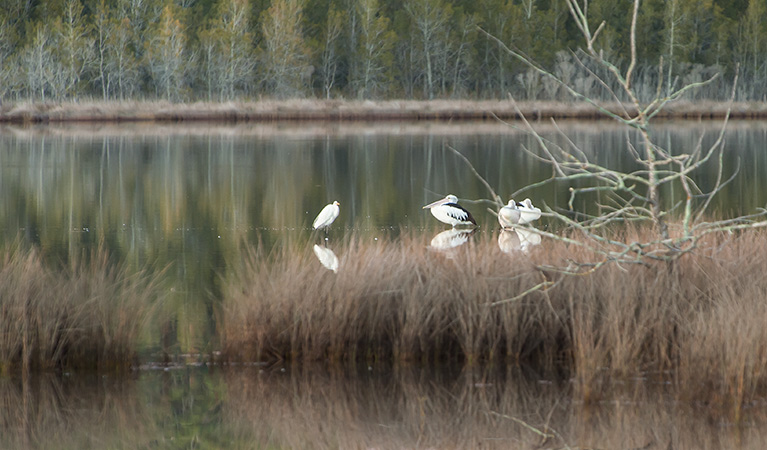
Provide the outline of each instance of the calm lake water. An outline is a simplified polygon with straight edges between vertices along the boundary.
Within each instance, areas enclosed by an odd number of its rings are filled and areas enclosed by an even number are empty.
[[[481,225],[476,236],[497,231],[497,221],[481,200],[491,195],[450,147],[464,155],[504,199],[529,197],[537,204],[566,209],[570,185],[552,183],[529,190],[525,187],[552,177],[552,169],[524,150],[537,151],[534,137],[501,123],[480,123],[238,124],[51,126],[0,129],[0,235],[5,242],[19,238],[39,246],[50,260],[62,262],[101,244],[114,259],[137,268],[166,269],[163,276],[169,322],[155,324],[144,343],[145,360],[216,351],[213,316],[223,276],[242,259],[243,245],[260,243],[268,249],[284,245],[311,245],[324,237],[311,232],[311,221],[324,205],[338,199],[342,212],[327,234],[330,243],[352,233],[372,240],[407,233],[425,236],[425,242],[446,228],[420,207],[452,192]],[[204,367],[138,371],[131,379],[91,378],[78,374],[44,377],[28,382],[0,379],[0,448],[259,448],[299,448],[528,447],[543,442],[552,447],[641,448],[760,448],[767,437],[758,420],[734,427],[717,419],[693,414],[694,406],[678,404],[649,378],[630,379],[632,396],[623,393],[604,404],[586,407],[571,401],[572,386],[553,377],[504,369],[486,373],[404,369],[393,372],[373,367],[351,373],[277,366],[214,370]],[[713,211],[724,216],[752,213],[767,203],[763,171],[767,171],[767,122],[735,122],[725,131],[724,174],[739,173],[712,204]],[[626,147],[637,138],[609,122],[559,124],[567,139],[549,125],[538,125],[543,136],[564,148],[570,139],[596,162],[614,168],[632,169],[636,166]],[[700,141],[705,148],[717,139],[720,123],[665,123],[654,130],[656,141],[677,153],[690,153]],[[694,179],[704,192],[716,183],[717,168],[708,165]],[[573,205],[577,211],[594,212],[594,199],[584,198]],[[549,438],[536,434],[550,425]],[[542,219],[539,227],[553,226]]]

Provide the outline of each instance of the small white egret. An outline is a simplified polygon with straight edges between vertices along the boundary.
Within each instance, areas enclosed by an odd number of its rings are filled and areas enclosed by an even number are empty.
[[[339,215],[340,211],[339,205],[341,204],[337,201],[335,201],[331,204],[329,204],[324,207],[315,219],[313,223],[313,229],[318,229],[327,227],[334,222]]]
[[[512,198],[508,203],[499,210],[498,215],[498,219],[500,224],[503,229],[512,228],[520,222],[521,212],[517,206],[517,204]]]
[[[476,222],[469,212],[457,204],[458,198],[454,195],[450,194],[444,198],[423,207],[423,209],[430,209],[433,216],[438,220],[454,227],[460,225],[471,225],[476,226]]]
[[[536,220],[541,217],[541,210],[533,205],[530,199],[526,198],[522,203],[517,202],[517,206],[520,212],[519,224],[526,224]]]

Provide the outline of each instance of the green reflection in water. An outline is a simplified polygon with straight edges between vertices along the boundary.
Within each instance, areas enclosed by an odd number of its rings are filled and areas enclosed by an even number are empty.
[[[34,376],[22,379],[0,379],[0,402],[3,406],[0,416],[0,447],[20,449],[149,448],[247,448],[244,442],[239,442],[221,419],[221,409],[227,397],[225,382],[221,374],[197,368],[185,368],[167,371],[157,370],[141,372],[130,378],[97,377],[79,374],[67,374],[61,377],[50,375]]]
[[[525,186],[552,177],[552,170],[523,149],[536,150],[536,140],[521,131],[498,123],[274,124],[145,126],[139,125],[56,126],[0,129],[0,237],[7,241],[19,235],[40,246],[51,261],[70,261],[74,255],[102,242],[112,257],[137,268],[165,269],[164,287],[170,295],[166,306],[174,319],[160,323],[144,341],[148,351],[172,354],[215,351],[213,316],[226,271],[241,260],[242,244],[260,242],[267,248],[282,245],[311,246],[317,238],[310,230],[311,221],[324,205],[334,200],[341,201],[341,214],[327,235],[336,240],[353,231],[366,236],[396,235],[406,229],[433,235],[445,228],[420,207],[450,192],[459,196],[463,205],[471,211],[484,231],[498,226],[486,203],[471,202],[489,196],[482,184],[446,146],[451,146],[466,156],[504,199]],[[767,202],[761,171],[767,169],[767,122],[732,122],[726,136],[725,175],[739,164],[740,173],[712,206],[721,215],[750,213]],[[562,123],[564,133],[598,163],[627,170],[637,167],[626,147],[629,140],[637,147],[636,137],[609,123]],[[676,123],[657,127],[656,141],[677,153],[692,151],[701,135],[704,147],[715,141],[719,124]],[[518,192],[517,198],[531,197],[537,205],[566,208],[569,185],[551,184],[537,190]],[[706,166],[695,180],[704,192],[711,188],[717,176],[714,166]],[[563,148],[570,144],[552,126],[539,124],[543,136]],[[584,197],[574,204],[578,211],[595,212],[597,198]]]
[[[764,405],[753,405],[741,424],[733,424],[713,411],[674,401],[660,374],[646,374],[603,386],[603,402],[586,406],[578,401],[578,385],[557,382],[557,375],[533,373],[514,366],[493,369],[453,371],[400,367],[390,371],[368,366],[356,370],[334,371],[319,367],[288,367],[232,368],[181,367],[169,370],[143,370],[131,378],[89,377],[73,374],[62,377],[42,376],[20,381],[0,378],[0,447],[18,449],[71,449],[94,448],[139,449],[374,448],[591,448],[762,449],[766,438]]]

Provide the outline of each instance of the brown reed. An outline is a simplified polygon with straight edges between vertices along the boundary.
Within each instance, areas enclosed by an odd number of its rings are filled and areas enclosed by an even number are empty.
[[[38,251],[15,243],[3,249],[0,262],[0,373],[19,371],[26,375],[29,371],[82,369],[124,370],[137,363],[138,335],[157,303],[156,280],[142,272],[134,273],[110,263],[106,251],[98,250],[91,255],[76,258],[64,269],[52,267],[46,264]]]
[[[767,388],[767,305],[767,278],[760,276],[767,264],[767,236],[761,230],[713,237],[699,244],[696,250],[676,261],[606,266],[588,275],[570,276],[539,268],[543,264],[563,267],[570,261],[596,261],[598,256],[560,241],[547,240],[527,253],[503,253],[490,233],[465,245],[446,252],[429,249],[421,237],[409,236],[371,242],[355,236],[335,249],[341,260],[337,274],[324,268],[307,249],[283,249],[269,256],[260,248],[251,249],[250,256],[224,288],[220,329],[224,357],[230,361],[283,359],[301,361],[359,362],[363,361],[455,363],[498,362],[523,363],[572,375],[585,401],[599,401],[609,380],[642,375],[671,380],[681,388],[680,395],[703,400],[719,407],[738,409]],[[620,235],[622,239],[641,241],[648,231],[631,230]],[[542,281],[557,282],[553,287],[516,297]]]

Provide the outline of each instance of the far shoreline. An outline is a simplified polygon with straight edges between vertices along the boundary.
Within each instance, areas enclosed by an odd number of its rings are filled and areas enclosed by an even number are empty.
[[[251,101],[173,103],[165,101],[77,101],[34,103],[30,102],[6,103],[0,106],[0,123],[13,124],[114,122],[182,122],[193,121],[248,122],[305,121],[420,121],[519,120],[524,116],[527,120],[560,119],[599,120],[610,118],[589,104],[542,101],[515,102],[508,100],[435,100],[427,101],[405,100],[367,101],[335,100],[261,100]],[[717,120],[725,118],[730,105],[730,119],[767,119],[767,102],[743,102],[735,103],[708,101],[679,101],[668,104],[654,119]],[[616,114],[631,114],[634,107],[609,102],[600,106]]]

